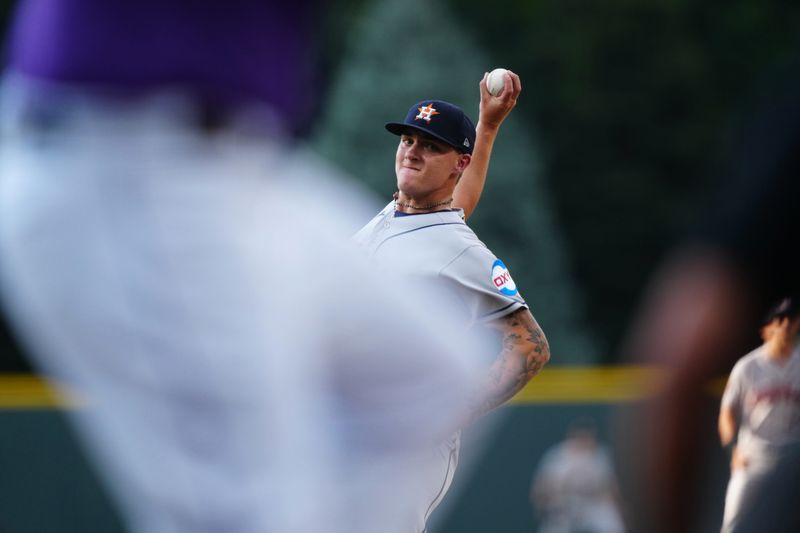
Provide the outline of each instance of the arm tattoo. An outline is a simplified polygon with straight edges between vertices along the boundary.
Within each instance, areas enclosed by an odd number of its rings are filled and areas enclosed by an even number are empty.
[[[477,404],[475,415],[479,416],[505,403],[527,384],[543,367],[548,361],[550,357],[549,345],[541,329],[529,311],[523,308],[493,323],[490,327],[501,330],[502,336],[502,349],[489,371],[488,378]]]

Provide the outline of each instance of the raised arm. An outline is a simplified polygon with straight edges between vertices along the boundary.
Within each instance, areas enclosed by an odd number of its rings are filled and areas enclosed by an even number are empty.
[[[480,391],[473,410],[473,420],[498,407],[510,399],[528,383],[543,367],[550,359],[549,345],[542,330],[528,309],[523,308],[489,324],[491,328],[499,330],[502,335],[502,350],[490,368],[486,381]]]
[[[479,119],[476,128],[476,139],[470,163],[462,175],[453,194],[453,207],[459,207],[464,210],[465,218],[469,218],[477,205],[483,190],[488,170],[489,162],[494,142],[501,124],[514,107],[521,91],[521,83],[518,75],[509,70],[504,81],[504,88],[499,96],[492,96],[489,92],[486,85],[488,72],[479,83],[480,95]]]

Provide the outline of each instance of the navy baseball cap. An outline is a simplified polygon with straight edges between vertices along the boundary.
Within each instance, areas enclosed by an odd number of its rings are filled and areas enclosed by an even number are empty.
[[[476,133],[474,124],[458,106],[441,100],[424,100],[411,106],[403,123],[393,122],[385,124],[387,130],[396,135],[400,135],[409,128],[423,132],[448,144],[463,153],[472,154]]]
[[[768,324],[774,320],[779,319],[788,318],[792,319],[800,314],[800,300],[796,297],[785,297],[771,308],[767,313],[762,320],[762,325]]]

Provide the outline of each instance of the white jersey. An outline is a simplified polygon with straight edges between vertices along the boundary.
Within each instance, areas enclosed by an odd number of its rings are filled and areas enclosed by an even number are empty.
[[[392,201],[354,236],[354,240],[366,249],[379,265],[395,273],[403,275],[422,288],[421,293],[432,297],[426,302],[414,302],[423,309],[437,304],[452,308],[457,320],[450,325],[464,329],[451,337],[464,338],[463,333],[473,336],[471,345],[477,346],[484,340],[479,336],[484,328],[471,328],[474,325],[500,318],[526,306],[507,268],[477,237],[465,223],[461,209],[421,214],[407,214],[396,212]],[[425,532],[430,515],[442,500],[449,489],[459,460],[460,434],[457,433],[434,450],[432,455],[422,458],[416,469],[419,480],[417,491],[419,502],[414,523],[410,531]],[[495,356],[497,346],[487,346],[487,355]]]
[[[739,423],[737,448],[745,460],[745,464],[732,470],[726,493],[722,533],[737,533],[747,531],[797,531],[791,521],[779,519],[781,513],[796,500],[797,481],[800,471],[800,350],[796,348],[788,360],[781,362],[769,358],[762,345],[739,360],[733,368],[722,399],[722,407],[733,409]]]
[[[722,406],[734,408],[740,422],[737,446],[743,451],[754,452],[775,452],[788,445],[800,443],[800,349],[796,348],[789,359],[783,363],[770,359],[761,346],[739,360],[732,371],[722,399]]]
[[[502,317],[527,306],[519,292],[505,264],[495,256],[466,224],[460,209],[420,214],[405,214],[394,211],[394,201],[390,203],[353,237],[382,265],[411,277],[437,291],[444,292],[462,312],[465,323],[470,326],[477,323],[490,321]]]

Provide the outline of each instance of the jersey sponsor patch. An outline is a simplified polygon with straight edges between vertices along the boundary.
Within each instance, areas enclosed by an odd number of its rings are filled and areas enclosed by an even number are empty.
[[[508,296],[513,296],[519,293],[515,283],[511,277],[509,270],[503,262],[499,259],[494,262],[491,275],[493,284],[498,291]]]

